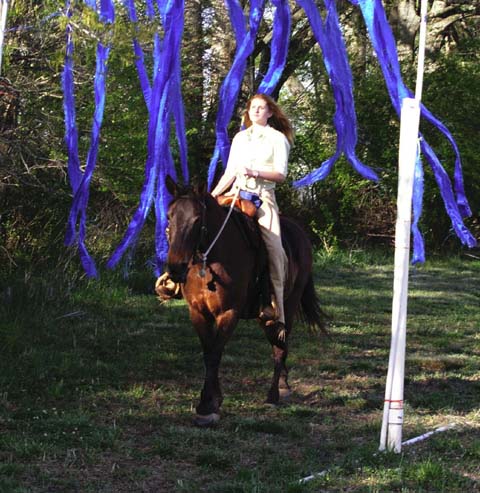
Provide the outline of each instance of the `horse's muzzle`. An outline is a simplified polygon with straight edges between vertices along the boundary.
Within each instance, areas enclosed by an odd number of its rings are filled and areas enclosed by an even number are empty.
[[[167,271],[169,274],[172,281],[176,283],[185,283],[187,275],[188,269],[188,263],[177,263],[173,264],[167,264]]]

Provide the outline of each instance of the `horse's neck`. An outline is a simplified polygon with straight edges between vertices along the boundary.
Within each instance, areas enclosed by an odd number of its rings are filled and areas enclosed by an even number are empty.
[[[218,253],[224,252],[229,253],[225,248],[218,248],[219,244],[224,244],[227,238],[229,243],[234,242],[243,241],[243,238],[239,230],[237,225],[231,216],[228,219],[228,209],[219,205],[213,197],[207,196],[205,201],[206,211],[207,241],[209,244],[214,241],[218,233],[223,229],[222,233],[215,243],[216,249]]]

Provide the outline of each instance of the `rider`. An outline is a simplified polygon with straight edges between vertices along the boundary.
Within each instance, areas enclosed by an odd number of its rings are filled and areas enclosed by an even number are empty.
[[[246,128],[237,133],[233,139],[227,166],[225,172],[212,192],[213,197],[220,195],[231,187],[229,194],[235,194],[238,189],[258,195],[262,202],[257,212],[258,221],[264,242],[268,253],[270,278],[274,296],[272,303],[274,314],[267,314],[268,310],[264,309],[263,315],[284,326],[285,320],[283,302],[287,258],[281,242],[279,211],[275,196],[275,186],[286,179],[290,146],[293,142],[293,132],[291,124],[279,105],[269,96],[264,94],[257,94],[249,99],[243,117],[243,123]]]

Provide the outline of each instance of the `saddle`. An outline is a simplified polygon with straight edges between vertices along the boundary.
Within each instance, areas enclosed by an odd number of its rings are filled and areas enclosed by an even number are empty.
[[[250,200],[237,196],[235,202],[234,206],[243,213],[250,217],[255,217],[257,209],[256,205]],[[235,196],[229,195],[217,195],[217,201],[220,206],[231,206],[232,201],[234,200]]]

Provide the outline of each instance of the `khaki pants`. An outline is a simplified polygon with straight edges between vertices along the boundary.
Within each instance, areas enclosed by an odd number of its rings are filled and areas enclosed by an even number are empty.
[[[273,190],[267,190],[262,192],[260,196],[263,202],[257,213],[258,221],[264,242],[267,248],[269,263],[270,278],[277,306],[279,321],[285,324],[284,305],[284,296],[285,274],[288,260],[282,245],[281,238],[279,214],[278,207]]]

